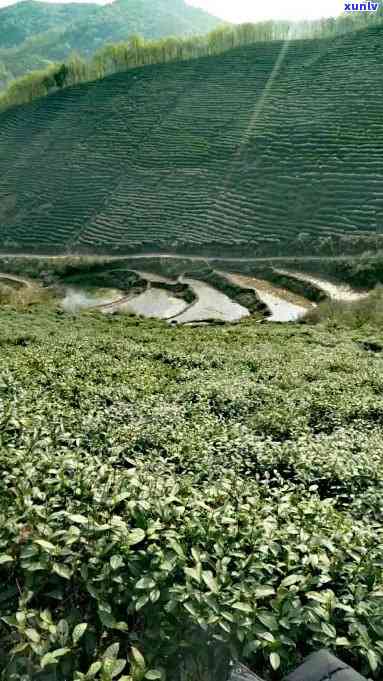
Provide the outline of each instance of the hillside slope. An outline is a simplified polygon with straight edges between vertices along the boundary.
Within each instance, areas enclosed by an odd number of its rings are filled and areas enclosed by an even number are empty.
[[[153,249],[232,253],[232,245],[241,241],[245,253],[264,252],[267,243],[272,253],[296,252],[306,238],[315,253],[319,243],[334,234],[337,238],[379,233],[383,225],[383,91],[381,84],[383,57],[383,29],[378,27],[328,40],[261,43],[232,50],[221,56],[203,58],[181,63],[148,66],[108,77],[102,81],[80,85],[0,115],[0,248],[46,251],[128,252]]]
[[[200,9],[190,6],[183,0],[118,0],[106,6],[88,3],[51,3],[32,0],[25,0],[0,10],[0,85],[11,77],[15,77],[33,69],[44,67],[47,63],[66,59],[73,49],[85,56],[89,56],[106,43],[125,40],[136,32],[146,38],[159,38],[170,35],[183,35],[208,32],[223,22]]]

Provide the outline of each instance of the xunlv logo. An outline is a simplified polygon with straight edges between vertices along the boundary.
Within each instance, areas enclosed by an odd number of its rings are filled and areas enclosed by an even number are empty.
[[[345,10],[346,12],[357,11],[372,11],[374,12],[378,10],[379,6],[379,2],[373,2],[351,3],[346,3],[345,1]]]

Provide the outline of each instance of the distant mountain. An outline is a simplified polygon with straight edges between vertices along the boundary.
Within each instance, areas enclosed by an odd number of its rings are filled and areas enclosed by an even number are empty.
[[[224,22],[202,10],[188,5],[182,0],[117,0],[110,5],[102,6],[94,4],[76,3],[60,4],[26,0],[0,10],[0,87],[11,79],[32,70],[45,67],[51,62],[66,59],[73,50],[84,56],[89,56],[106,43],[126,40],[131,34],[139,34],[146,38],[159,38],[171,35],[205,34]]]
[[[246,254],[274,254],[320,253],[322,248],[338,250],[377,238],[383,227],[383,27],[374,27],[328,39],[261,42],[233,49],[219,55],[133,68],[96,81],[67,88],[0,114],[0,250],[51,252],[129,253],[147,250],[221,255],[240,250]]]

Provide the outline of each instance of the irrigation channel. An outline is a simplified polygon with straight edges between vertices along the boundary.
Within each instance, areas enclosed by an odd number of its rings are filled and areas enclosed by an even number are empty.
[[[62,304],[67,311],[74,312],[83,308],[98,309],[105,314],[127,313],[166,320],[170,323],[183,324],[202,324],[212,320],[235,322],[250,315],[247,308],[233,301],[229,296],[206,283],[193,278],[178,276],[175,280],[157,274],[134,270],[140,277],[148,282],[147,290],[138,294],[124,293],[115,289],[108,289],[96,291],[91,295],[73,287],[68,289]],[[309,310],[315,307],[314,303],[284,288],[278,287],[265,280],[239,274],[217,271],[215,272],[241,288],[254,290],[261,301],[266,304],[269,311],[266,321],[279,322],[289,322],[298,320]],[[306,274],[277,269],[278,273],[313,284],[324,292],[330,299],[348,301],[357,300],[369,294],[355,292],[348,286],[337,284]],[[159,283],[174,284],[178,282],[190,286],[196,299],[191,303],[173,295],[171,291],[155,287]]]

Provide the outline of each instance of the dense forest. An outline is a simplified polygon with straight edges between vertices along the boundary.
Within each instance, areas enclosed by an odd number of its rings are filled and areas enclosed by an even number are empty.
[[[46,67],[53,63],[67,59],[74,51],[84,58],[89,57],[106,43],[127,40],[130,35],[138,33],[144,38],[156,39],[171,35],[177,36],[208,32],[222,22],[202,10],[188,5],[182,0],[119,0],[104,6],[88,3],[53,3],[25,0],[0,10],[0,88],[13,78],[23,75],[29,71]]]

